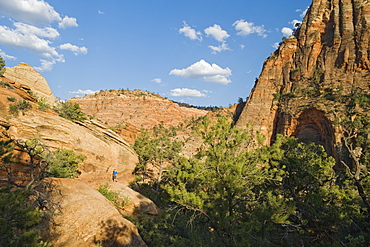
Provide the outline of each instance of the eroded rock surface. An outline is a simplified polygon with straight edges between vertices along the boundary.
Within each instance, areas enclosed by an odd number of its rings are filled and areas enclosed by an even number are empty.
[[[126,220],[110,202],[101,194],[87,185],[79,181],[71,179],[48,179],[54,189],[49,194],[47,207],[54,209],[46,212],[50,218],[43,221],[40,227],[42,233],[43,239],[51,243],[56,247],[61,246],[79,246],[83,247],[92,246],[114,246],[137,247],[143,247],[147,246],[140,236],[136,227],[130,221]]]
[[[36,94],[37,97],[45,99],[46,103],[54,104],[56,100],[50,88],[48,83],[45,78],[30,65],[23,63],[21,63],[16,66],[12,67],[7,67],[3,76],[13,81],[18,84],[20,84],[27,89],[29,89]]]
[[[337,100],[344,95],[350,99],[352,95],[369,94],[370,66],[369,58],[370,46],[370,3],[366,0],[334,0],[330,1],[322,0],[314,0],[300,27],[295,34],[283,42],[277,50],[266,59],[260,76],[254,87],[243,111],[237,123],[241,127],[251,123],[256,131],[260,131],[267,137],[266,144],[270,143],[274,138],[276,134],[293,135],[304,140],[314,133],[319,144],[324,144],[327,151],[333,150],[335,144],[340,142],[342,134],[338,126],[334,126],[334,120],[344,112],[344,105]]]
[[[194,108],[181,107],[175,103],[154,93],[138,90],[131,91],[127,90],[110,90],[92,94],[87,96],[70,99],[70,101],[78,103],[83,111],[109,126],[115,127],[119,127],[120,134],[128,141],[133,143],[142,128],[147,129],[152,129],[153,127],[162,123],[165,127],[174,126],[178,126],[193,118],[197,118],[206,115],[207,111]]]

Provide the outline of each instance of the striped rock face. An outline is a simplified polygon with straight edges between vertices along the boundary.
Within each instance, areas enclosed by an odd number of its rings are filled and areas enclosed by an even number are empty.
[[[339,143],[343,134],[341,129],[334,124],[334,120],[345,116],[345,109],[343,101],[344,96],[350,100],[354,95],[369,94],[369,87],[370,75],[368,71],[370,67],[369,55],[370,51],[370,3],[366,0],[330,0],[314,0],[300,26],[291,37],[283,41],[278,49],[266,59],[261,73],[254,87],[236,125],[242,127],[248,124],[252,125],[256,131],[262,132],[266,137],[266,144],[270,144],[277,134],[295,136],[304,141],[311,141],[324,145],[328,153],[333,153],[334,146]],[[358,106],[358,111],[367,114],[365,109]]]

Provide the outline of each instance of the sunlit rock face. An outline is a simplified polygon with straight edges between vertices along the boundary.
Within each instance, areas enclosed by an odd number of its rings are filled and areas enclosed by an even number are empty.
[[[49,193],[47,198],[49,211],[46,212],[48,217],[44,219],[39,227],[44,240],[49,242],[55,246],[115,246],[138,247],[143,247],[147,246],[140,236],[136,227],[130,221],[126,220],[108,200],[96,190],[81,182],[73,179],[48,179],[47,182],[51,184],[53,190]]]
[[[40,91],[34,91],[24,84],[25,80],[20,80],[16,82],[6,77],[1,78],[3,84],[0,88],[0,138],[4,137],[14,139],[30,140],[35,138],[40,140],[48,149],[53,150],[60,148],[73,150],[78,154],[83,154],[86,158],[79,168],[80,172],[80,179],[93,180],[99,180],[109,179],[114,168],[118,170],[121,178],[120,180],[126,184],[133,180],[133,171],[138,161],[137,154],[127,142],[123,140],[120,136],[100,122],[93,120],[88,120],[81,122],[73,122],[63,118],[50,110],[45,111],[41,111],[37,102],[37,98],[33,94]],[[11,105],[24,100],[30,104],[31,108],[25,111],[20,111],[18,115],[12,114],[9,110]],[[43,77],[33,70],[29,70],[27,65],[21,65],[26,67],[30,72],[31,76],[24,75],[23,78],[29,78],[36,73],[44,80],[46,84],[44,88],[48,88],[47,83]]]
[[[279,48],[266,59],[261,73],[252,91],[248,101],[236,125],[242,127],[248,124],[253,125],[254,130],[262,132],[266,137],[266,145],[272,142],[277,134],[292,135],[303,141],[313,141],[324,146],[328,153],[333,153],[334,145],[340,142],[342,132],[339,126],[335,125],[334,121],[338,115],[344,114],[344,106],[339,104],[338,99],[339,95],[350,95],[357,90],[358,93],[369,93],[370,67],[369,57],[370,51],[370,5],[368,0],[331,0],[314,0],[307,13],[300,27],[295,31],[294,35],[282,42]]]
[[[32,91],[38,98],[44,98],[46,103],[53,104],[56,100],[52,92],[46,79],[31,66],[25,63],[21,63],[16,66],[12,67],[7,67],[4,76],[18,84],[20,84],[26,87]]]
[[[83,111],[111,127],[121,126],[116,130],[124,139],[130,143],[134,143],[134,141],[141,129],[150,129],[161,124],[166,127],[173,126],[178,126],[185,123],[190,120],[206,115],[207,111],[194,108],[182,107],[168,99],[162,97],[157,94],[139,90],[130,91],[128,90],[109,90],[81,97],[74,98],[69,101],[78,103]]]

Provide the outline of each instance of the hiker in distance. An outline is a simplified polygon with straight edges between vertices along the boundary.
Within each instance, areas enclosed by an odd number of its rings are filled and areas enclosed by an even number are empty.
[[[113,170],[112,178],[113,182],[117,182],[117,178],[118,172],[117,173],[116,169]]]

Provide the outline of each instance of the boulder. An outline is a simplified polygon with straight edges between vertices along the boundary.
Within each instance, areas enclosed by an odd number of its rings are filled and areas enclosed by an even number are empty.
[[[112,246],[143,247],[147,246],[140,236],[136,227],[130,221],[126,220],[108,200],[101,194],[84,183],[71,179],[48,179],[47,181],[53,189],[48,194],[47,205],[44,218],[39,227],[42,233],[42,238],[56,247],[61,246],[77,246],[81,247],[88,246]]]

